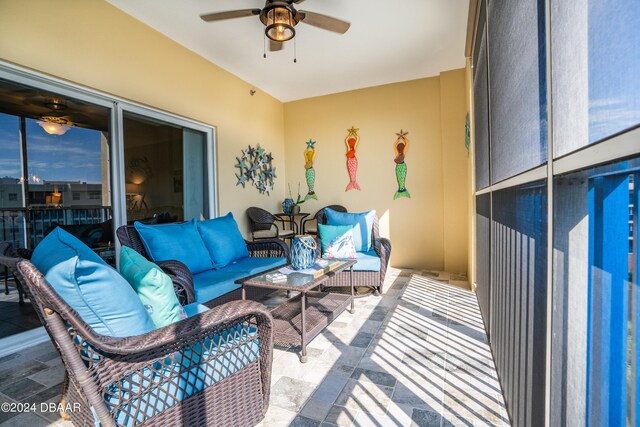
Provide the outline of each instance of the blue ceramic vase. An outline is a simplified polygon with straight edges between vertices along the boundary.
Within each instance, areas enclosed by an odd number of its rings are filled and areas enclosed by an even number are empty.
[[[294,205],[294,203],[293,199],[289,198],[286,198],[282,203],[282,205],[283,213],[287,214],[291,214],[291,211]]]
[[[291,246],[290,255],[292,267],[297,270],[308,268],[314,265],[316,257],[317,246],[314,237],[307,235],[302,235],[294,238]]]

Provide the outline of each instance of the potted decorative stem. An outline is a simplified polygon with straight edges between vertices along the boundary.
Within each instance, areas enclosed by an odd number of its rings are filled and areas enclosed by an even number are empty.
[[[290,184],[288,184],[289,190],[289,195],[291,201],[292,199],[293,203],[293,204],[291,208],[290,214],[297,215],[300,211],[300,206],[305,200],[301,197],[300,192],[300,183],[298,183],[298,191],[297,198],[294,202],[291,191]]]

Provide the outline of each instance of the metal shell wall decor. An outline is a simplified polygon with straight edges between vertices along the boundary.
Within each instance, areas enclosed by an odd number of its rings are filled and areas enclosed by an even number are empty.
[[[354,189],[361,190],[359,185],[356,181],[356,176],[358,165],[358,160],[356,156],[357,147],[359,143],[360,138],[356,132],[360,131],[352,126],[348,131],[349,132],[345,140],[345,143],[347,147],[347,152],[346,154],[347,160],[346,164],[349,177],[349,182],[344,192]]]
[[[405,162],[405,157],[409,144],[409,140],[405,137],[409,134],[400,129],[400,133],[396,133],[397,138],[394,144],[395,156],[394,161],[396,164],[395,168],[397,183],[398,181],[398,189],[394,196],[394,200],[401,197],[412,198],[406,187],[407,166]]]
[[[235,174],[237,181],[236,185],[242,185],[244,189],[247,184],[256,187],[260,193],[269,195],[273,189],[276,176],[276,169],[272,165],[273,157],[271,152],[267,153],[259,144],[254,148],[250,144],[246,150],[241,150],[242,155],[236,158],[237,164],[234,166],[240,170]]]

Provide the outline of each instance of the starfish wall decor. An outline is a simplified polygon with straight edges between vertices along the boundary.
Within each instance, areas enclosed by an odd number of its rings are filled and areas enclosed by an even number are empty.
[[[241,156],[236,158],[237,164],[234,166],[240,170],[235,173],[237,180],[236,186],[242,185],[244,189],[247,184],[255,186],[261,194],[270,194],[274,187],[274,183],[276,176],[276,169],[272,166],[273,156],[258,144],[257,147],[248,146],[247,150],[241,150]]]

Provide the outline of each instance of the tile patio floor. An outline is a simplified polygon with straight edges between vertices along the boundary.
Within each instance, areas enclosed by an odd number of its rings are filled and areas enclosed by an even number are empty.
[[[382,297],[369,296],[357,299],[355,315],[346,311],[308,346],[309,361],[302,365],[295,353],[275,349],[270,409],[260,427],[283,426],[394,426],[505,425],[509,424],[474,293],[465,289],[464,277],[435,272],[392,270],[388,276],[390,286]],[[63,367],[51,344],[45,343],[23,352],[0,359],[0,401],[56,402],[63,375]],[[52,413],[12,415],[0,412],[0,426],[24,426],[35,427],[48,425],[71,426]],[[278,302],[277,297],[265,302],[271,304]]]

